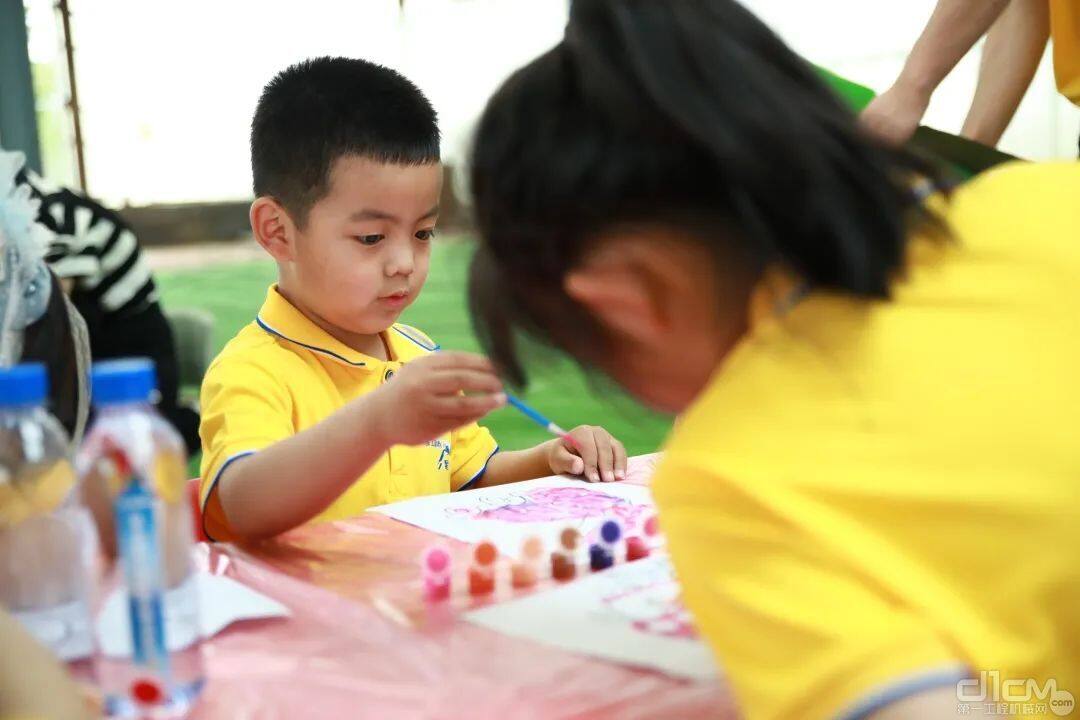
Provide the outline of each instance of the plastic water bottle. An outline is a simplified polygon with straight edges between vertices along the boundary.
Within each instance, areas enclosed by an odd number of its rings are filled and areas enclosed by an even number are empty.
[[[112,501],[117,557],[118,585],[123,593],[127,624],[124,635],[130,639],[130,657],[99,656],[97,671],[109,714],[114,717],[183,718],[198,697],[204,683],[198,617],[198,592],[191,562],[192,520],[186,497],[186,461],[183,441],[172,427],[150,405],[157,388],[154,367],[150,360],[134,359],[97,363],[92,369],[92,398],[96,415],[77,460],[80,475],[103,482]]]
[[[20,621],[32,635],[67,664],[77,678],[88,682],[92,680],[93,633],[90,608],[92,583],[97,553],[97,535],[89,511],[82,505],[70,459],[68,438],[60,423],[46,411],[47,381],[45,368],[37,363],[0,369],[0,606]]]

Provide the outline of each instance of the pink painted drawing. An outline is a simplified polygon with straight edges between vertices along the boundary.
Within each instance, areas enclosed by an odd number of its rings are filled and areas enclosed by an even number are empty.
[[[690,615],[684,606],[678,602],[674,602],[661,613],[647,619],[636,619],[631,623],[634,629],[645,634],[682,639],[695,639],[699,637]]]
[[[512,523],[560,522],[593,518],[615,518],[621,521],[625,527],[636,528],[646,515],[654,511],[650,505],[635,504],[623,498],[607,494],[601,490],[584,487],[556,487],[531,490],[518,495],[487,500],[483,505],[491,504],[487,507],[453,508],[446,510],[450,517],[469,517],[474,519],[495,520]]]
[[[665,581],[637,588],[619,595],[604,597],[603,601],[610,611],[617,613],[626,619],[634,630],[644,634],[669,638],[694,640],[699,637],[690,615],[680,599],[678,583],[672,581]]]

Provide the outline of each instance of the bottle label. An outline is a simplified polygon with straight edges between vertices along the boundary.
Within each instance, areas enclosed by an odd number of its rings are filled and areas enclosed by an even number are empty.
[[[165,642],[165,623],[162,574],[162,557],[158,527],[158,500],[137,478],[133,478],[124,491],[117,498],[115,505],[118,547],[127,592],[133,657],[135,664],[154,669],[161,678],[168,677],[168,653]]]

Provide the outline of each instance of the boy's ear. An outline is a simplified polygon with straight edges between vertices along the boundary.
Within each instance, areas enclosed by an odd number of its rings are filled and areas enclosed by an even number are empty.
[[[259,196],[252,204],[249,211],[249,219],[255,240],[278,262],[288,262],[294,260],[295,248],[293,240],[295,234],[295,227],[285,208],[273,198],[266,196]]]
[[[587,258],[564,277],[564,289],[569,296],[582,305],[611,333],[639,345],[649,345],[663,336],[668,328],[668,313],[656,274],[633,253],[625,255],[600,252]]]

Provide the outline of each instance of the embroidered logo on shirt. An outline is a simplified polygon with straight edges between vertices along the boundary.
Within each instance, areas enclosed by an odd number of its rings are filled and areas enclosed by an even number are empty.
[[[449,443],[443,444],[443,446],[437,461],[436,468],[438,470],[450,470],[450,457],[451,447]]]

